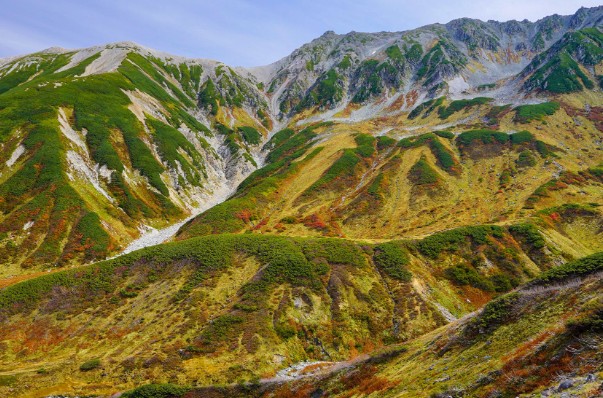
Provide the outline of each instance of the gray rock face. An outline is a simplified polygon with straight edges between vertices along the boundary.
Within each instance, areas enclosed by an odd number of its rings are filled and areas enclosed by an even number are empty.
[[[563,391],[573,387],[574,383],[572,380],[563,380],[559,385],[557,389],[559,391]]]
[[[591,27],[600,27],[603,23],[603,7],[583,8],[571,16],[552,15],[535,22],[526,21],[487,22],[466,18],[454,20],[444,25],[436,24],[401,32],[359,33],[354,31],[341,36],[331,31],[296,50],[290,55],[268,66],[250,68],[249,72],[265,85],[275,118],[280,119],[289,117],[304,109],[318,106],[320,110],[340,109],[351,103],[365,104],[414,91],[420,92],[420,97],[443,95],[462,96],[462,91],[471,94],[480,85],[492,83],[502,79],[515,78],[518,82],[524,79],[539,66],[534,65],[522,75],[517,76],[537,55],[550,48],[569,32]],[[520,95],[521,90],[538,88],[516,85],[515,94]],[[494,98],[501,94],[493,93]]]

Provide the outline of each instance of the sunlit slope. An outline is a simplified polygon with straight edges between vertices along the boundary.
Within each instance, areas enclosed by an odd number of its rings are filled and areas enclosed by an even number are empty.
[[[536,395],[554,397],[593,397],[601,395],[601,338],[603,314],[602,289],[603,252],[552,270],[541,280],[491,302],[482,311],[405,344],[392,346],[374,353],[368,358],[342,367],[326,368],[322,373],[296,381],[208,388],[188,387],[174,393],[175,397],[327,397],[464,397],[527,397]],[[133,396],[143,396],[144,388],[132,392]],[[147,391],[162,388],[150,386]]]
[[[185,217],[191,209],[202,205],[210,196],[255,167],[250,153],[267,128],[243,111],[238,112],[240,123],[221,131],[209,131],[210,124],[198,110],[197,94],[202,82],[226,80],[214,77],[218,66],[156,57],[147,50],[129,44],[116,44],[74,52],[42,52],[14,60],[0,69],[0,188],[0,260],[3,264],[0,275],[6,276],[103,258],[122,248],[148,226],[160,227]],[[226,99],[215,110],[237,110]],[[231,87],[242,87],[245,83],[238,81]],[[236,166],[237,172],[228,171]]]
[[[417,241],[399,241],[374,245],[336,239],[241,235],[208,236],[154,247],[106,262],[40,277],[4,288],[0,293],[2,352],[1,375],[12,377],[5,390],[25,395],[24,384],[50,392],[104,393],[135,386],[150,380],[213,384],[268,377],[279,369],[302,360],[345,360],[393,343],[417,337],[481,307],[492,298],[574,256],[579,245],[567,240],[560,228],[534,226],[549,219],[507,227],[481,226],[452,230]],[[78,370],[84,362],[99,358],[100,364],[91,371]],[[565,214],[561,210],[555,222],[565,226]],[[595,217],[584,209],[585,215],[573,219]],[[566,245],[574,248],[571,254],[561,249]]]
[[[508,224],[535,214],[543,209],[570,203],[598,206],[603,204],[601,133],[599,124],[600,108],[592,107],[584,113],[585,102],[595,101],[599,94],[560,97],[559,101],[513,108],[444,101],[430,113],[428,105],[415,114],[355,124],[323,123],[296,130],[289,129],[279,132],[265,146],[270,150],[265,167],[253,173],[241,185],[233,198],[201,215],[182,228],[178,238],[222,232],[266,232],[296,236],[339,236],[357,239],[386,239],[415,237],[449,228],[480,223]],[[452,125],[445,130],[438,129],[444,120]],[[449,117],[437,114],[457,108]],[[463,122],[469,117],[473,124]]]

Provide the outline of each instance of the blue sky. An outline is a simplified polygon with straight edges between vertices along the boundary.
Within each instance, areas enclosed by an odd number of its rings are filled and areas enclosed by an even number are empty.
[[[444,22],[464,16],[486,20],[537,19],[550,14],[572,14],[582,6],[590,7],[599,5],[598,1],[578,0],[456,0],[358,0],[354,1],[330,0],[313,1],[305,0],[145,0],[0,0],[0,57],[34,52],[53,46],[78,48],[118,41],[134,41],[146,46],[179,55],[217,59],[232,65],[250,66],[268,64],[285,56],[296,48],[329,30],[344,34],[352,30],[369,32],[405,30],[436,22]]]

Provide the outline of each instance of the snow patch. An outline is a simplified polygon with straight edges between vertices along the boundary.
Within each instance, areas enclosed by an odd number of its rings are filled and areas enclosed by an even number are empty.
[[[6,162],[7,167],[12,167],[25,151],[25,147],[22,145],[20,145],[16,147],[11,156]]]
[[[109,169],[106,165],[102,165],[99,169],[98,167],[98,174],[106,180],[110,182],[113,170]]]
[[[204,211],[226,200],[236,189],[236,185],[230,184],[223,184],[205,199],[206,200],[203,205],[195,209],[189,217],[177,223],[163,229],[145,228],[146,230],[140,237],[129,244],[123,252],[118,255],[121,255],[150,246],[157,245],[164,242],[174,236],[184,224]]]

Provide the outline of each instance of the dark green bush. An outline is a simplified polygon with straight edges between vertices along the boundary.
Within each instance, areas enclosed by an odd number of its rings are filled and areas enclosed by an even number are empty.
[[[424,112],[424,117],[428,116],[438,107],[444,103],[445,97],[440,97],[436,99],[429,100],[419,105],[412,110],[408,115],[408,119],[412,120],[418,117],[420,114]]]
[[[308,188],[304,193],[306,195],[318,190],[323,189],[329,185],[330,183],[339,178],[350,177],[354,175],[356,165],[360,162],[360,159],[356,153],[356,150],[352,149],[345,149],[339,159],[336,160],[323,175]]]
[[[449,139],[453,139],[455,137],[454,133],[447,131],[434,131],[434,135],[435,134],[440,137]]]
[[[389,58],[396,62],[400,62],[399,63],[404,61],[404,57],[400,49],[397,45],[393,45],[387,48],[386,48],[385,52]]]
[[[502,238],[504,230],[499,226],[488,225],[478,226],[463,227],[435,234],[427,237],[414,243],[421,254],[434,259],[438,257],[442,251],[456,251],[460,249],[462,245],[465,245],[471,242],[478,245],[487,243],[490,236],[497,238]]]
[[[396,144],[396,140],[390,137],[386,136],[378,136],[377,139],[377,149],[380,151],[387,148],[394,146]]]
[[[262,135],[255,128],[248,126],[242,126],[237,128],[237,129],[240,133],[243,139],[247,144],[256,145],[260,144],[262,137]]]
[[[474,141],[479,140],[484,144],[488,144],[497,142],[503,144],[509,142],[510,139],[508,134],[501,132],[490,130],[483,129],[479,130],[473,130],[464,132],[457,136],[457,143],[464,146],[470,146]]]
[[[531,224],[517,224],[509,227],[509,231],[516,237],[523,241],[532,248],[537,249],[542,249],[545,245],[545,241],[541,234],[535,226]]]
[[[428,185],[437,183],[439,181],[439,177],[437,173],[429,164],[426,159],[423,157],[412,166],[409,172],[409,179],[414,183],[418,185]]]
[[[492,98],[482,97],[476,97],[476,98],[465,100],[460,100],[452,101],[447,107],[441,106],[438,110],[439,117],[442,119],[446,119],[455,113],[468,108],[489,103],[493,100]]]
[[[534,136],[529,132],[527,131],[522,131],[510,135],[510,137],[511,143],[516,145],[528,142],[532,142],[534,140]]]
[[[374,154],[375,150],[374,146],[375,144],[375,139],[373,136],[366,134],[357,134],[355,137],[355,141],[357,145],[356,152],[360,156],[365,158],[370,157]]]
[[[519,106],[514,109],[516,114],[515,117],[515,121],[522,123],[528,123],[534,120],[543,120],[544,117],[548,115],[549,116],[554,114],[560,107],[559,103],[555,102],[548,102],[539,104],[531,105],[525,105]]]
[[[446,269],[445,274],[450,280],[459,285],[468,285],[487,291],[494,291],[495,288],[492,282],[480,274],[473,268],[463,264],[460,264]]]
[[[81,364],[79,369],[82,371],[88,371],[96,369],[100,367],[101,363],[100,359],[91,359]]]
[[[536,160],[532,154],[530,150],[525,150],[520,153],[517,160],[516,161],[517,166],[520,167],[532,167],[536,165]]]
[[[388,242],[375,246],[374,250],[373,261],[378,268],[383,270],[386,274],[395,279],[405,282],[409,282],[412,278],[412,273],[405,268],[409,261],[408,253],[402,248],[400,244],[392,242]]]
[[[568,278],[582,276],[601,271],[603,271],[603,252],[599,252],[589,256],[581,258],[553,268],[543,273],[534,280],[534,284],[546,284],[552,282],[561,281]]]
[[[592,312],[584,315],[580,317],[569,320],[566,325],[568,330],[572,333],[578,334],[585,333],[596,333],[600,334],[603,333],[603,307],[601,306]]]
[[[297,333],[297,331],[291,326],[287,324],[277,324],[275,327],[275,331],[277,335],[284,339],[288,339],[294,337]]]
[[[148,384],[126,392],[121,395],[122,398],[179,398],[183,396],[192,389],[187,387],[170,384]]]
[[[488,303],[477,317],[470,323],[470,329],[475,327],[487,333],[492,331],[506,322],[513,316],[513,307],[519,298],[521,296],[517,293],[510,293],[495,299]]]

